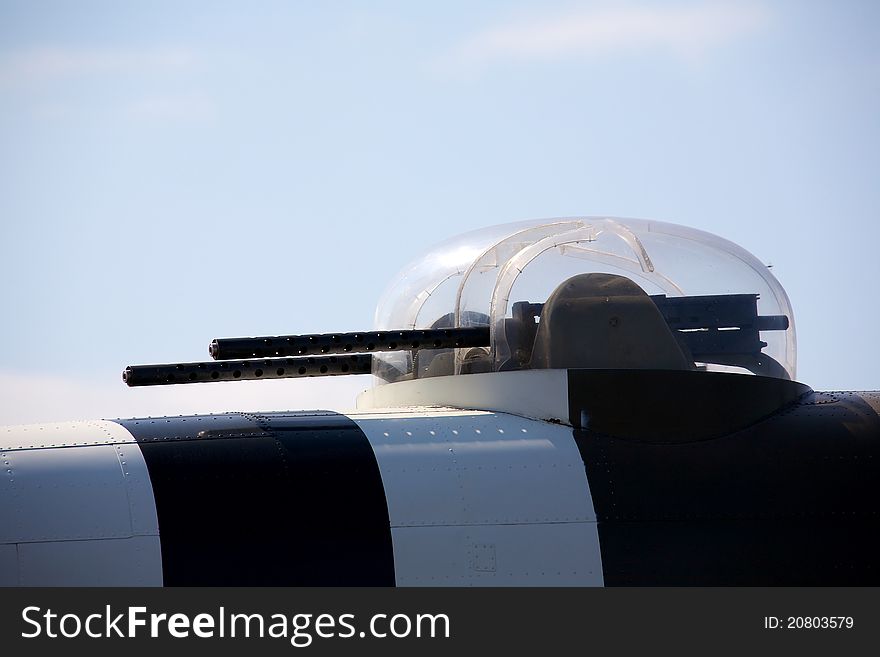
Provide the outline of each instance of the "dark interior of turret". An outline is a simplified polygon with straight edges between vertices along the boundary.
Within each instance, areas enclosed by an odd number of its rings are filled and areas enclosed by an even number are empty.
[[[454,365],[455,355],[452,349],[423,349],[413,353],[413,372],[422,378],[448,375],[454,373]],[[467,368],[466,373],[486,372],[491,371],[491,363],[489,359],[489,349],[484,347],[475,347],[469,349],[464,358],[463,368]],[[462,323],[466,326],[489,326],[489,316],[483,313],[467,311],[462,315]],[[432,329],[452,328],[454,324],[454,313],[448,313],[431,324]]]
[[[741,368],[759,375],[789,379],[785,368],[762,351],[768,344],[760,340],[760,331],[786,330],[790,324],[787,316],[758,316],[756,293],[680,297],[650,296],[629,278],[612,274],[590,273],[575,276],[563,282],[544,303],[517,302],[512,305],[512,316],[503,320],[501,328],[511,354],[499,370],[558,368],[704,370],[708,363]],[[454,372],[454,353],[452,349],[419,351],[414,355],[415,377],[447,376]],[[476,347],[465,352],[461,373],[491,372],[492,362],[488,348]],[[488,326],[489,317],[480,313],[468,313],[466,326]],[[431,328],[452,327],[452,313],[435,321]]]
[[[683,297],[649,296],[628,278],[609,274],[582,274],[567,280],[555,290],[544,304],[515,303],[511,317],[505,320],[504,329],[512,355],[501,370],[538,368],[667,369],[695,369],[700,362],[743,368],[757,375],[790,378],[780,364],[761,351],[768,344],[760,340],[760,331],[786,330],[790,323],[786,316],[758,316],[756,294],[711,295]]]

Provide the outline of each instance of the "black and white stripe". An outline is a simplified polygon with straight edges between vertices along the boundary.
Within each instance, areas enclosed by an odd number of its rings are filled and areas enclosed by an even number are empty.
[[[0,454],[6,471],[0,485],[0,584],[51,585],[591,585],[880,584],[876,559],[880,546],[880,404],[867,393],[810,393],[730,434],[707,433],[703,422],[689,435],[687,423],[677,419],[674,431],[611,435],[607,423],[582,388],[569,390],[569,426],[501,412],[453,409],[364,410],[348,415],[326,412],[228,414],[12,427],[0,430]],[[606,394],[616,417],[630,402]],[[626,419],[628,426],[652,421],[649,416]]]
[[[389,586],[395,583],[387,505],[373,450],[358,426],[344,415],[325,412],[304,413],[236,414],[119,421],[135,438],[149,468],[158,516],[165,585]]]

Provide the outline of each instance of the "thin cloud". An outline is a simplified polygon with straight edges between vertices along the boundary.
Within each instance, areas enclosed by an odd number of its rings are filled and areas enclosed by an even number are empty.
[[[128,75],[180,73],[193,70],[197,66],[199,58],[192,49],[177,47],[165,47],[141,49],[121,48],[36,47],[0,54],[0,81],[7,83],[38,83],[85,76],[124,74]]]
[[[665,7],[649,6],[633,6],[580,10],[551,17],[544,16],[510,22],[487,29],[470,37],[442,57],[441,67],[464,71],[480,70],[496,63],[593,57],[606,54],[663,51],[685,57],[702,56],[707,50],[727,44],[760,31],[770,20],[769,10],[758,4],[728,2],[694,6]]]
[[[180,92],[181,83],[192,85],[207,64],[203,54],[186,47],[155,47],[139,48],[117,47],[32,47],[0,54],[0,91],[6,92],[9,98],[32,103],[29,111],[36,118],[49,121],[68,119],[102,112],[125,116],[133,120],[170,121],[210,119],[216,115],[215,103],[209,96],[197,90]]]
[[[207,95],[200,93],[190,93],[181,95],[169,95],[145,97],[131,104],[129,108],[129,113],[132,118],[150,120],[206,120],[212,118],[215,114],[215,105]]]

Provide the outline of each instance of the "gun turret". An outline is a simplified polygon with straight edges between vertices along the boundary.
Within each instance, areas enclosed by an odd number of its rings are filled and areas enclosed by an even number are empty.
[[[123,380],[129,387],[226,381],[368,374],[374,371],[372,352],[443,350],[491,346],[489,326],[469,327],[230,338],[214,339],[208,347],[214,361],[153,365],[128,366],[123,373]],[[757,374],[789,378],[783,367],[761,351],[768,344],[760,340],[760,331],[787,330],[790,321],[783,315],[758,315],[756,294],[733,294],[669,298],[664,295],[650,296],[673,335],[689,356],[688,360],[741,367]],[[536,322],[543,313],[544,304],[520,302],[513,305],[514,315],[505,328],[515,342],[514,351],[518,356],[518,368],[527,367],[535,338]],[[391,381],[406,373],[394,371]],[[532,329],[513,331],[516,327]]]

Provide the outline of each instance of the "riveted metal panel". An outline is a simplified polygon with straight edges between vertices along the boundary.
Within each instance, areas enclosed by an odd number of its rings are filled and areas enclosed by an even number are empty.
[[[131,534],[136,535],[159,535],[156,506],[151,481],[143,455],[139,447],[135,443],[130,444],[114,444],[116,455],[123,476],[124,486],[130,514]]]
[[[393,410],[384,415],[373,410],[351,416],[369,439],[375,453],[385,489],[392,529],[396,581],[402,585],[602,585],[601,561],[595,517],[584,465],[569,428],[501,413],[420,409],[409,413]]]
[[[575,522],[594,521],[595,517],[582,460],[568,428],[500,413],[471,412],[440,417],[414,413],[407,415],[397,412],[384,417],[375,413],[352,416],[369,438],[376,454],[386,492],[392,526],[476,525]]]
[[[116,421],[135,436],[138,443],[156,443],[223,438],[228,439],[270,437],[272,434],[259,425],[252,415],[244,413],[225,413],[219,414],[122,419]]]
[[[3,460],[5,471],[0,490],[4,503],[0,508],[0,543],[16,543],[42,541],[131,537],[132,527],[123,473],[113,444],[84,447],[7,451]]]
[[[92,423],[66,423],[15,427],[1,435],[14,437],[0,453],[3,467],[0,486],[0,580],[25,585],[144,585],[161,584],[162,573],[157,519],[151,484],[141,451],[125,428],[112,422],[101,421]]]
[[[97,420],[6,426],[0,428],[0,450],[12,450],[83,446],[134,442],[132,436],[121,426],[111,421]]]
[[[391,530],[394,542],[396,579],[399,586],[601,586],[603,582],[595,522],[576,523],[478,526],[399,527]]]
[[[27,586],[162,586],[161,553],[158,536],[136,536],[123,539],[48,542],[44,543],[26,543],[18,546],[20,566],[20,585]]]

